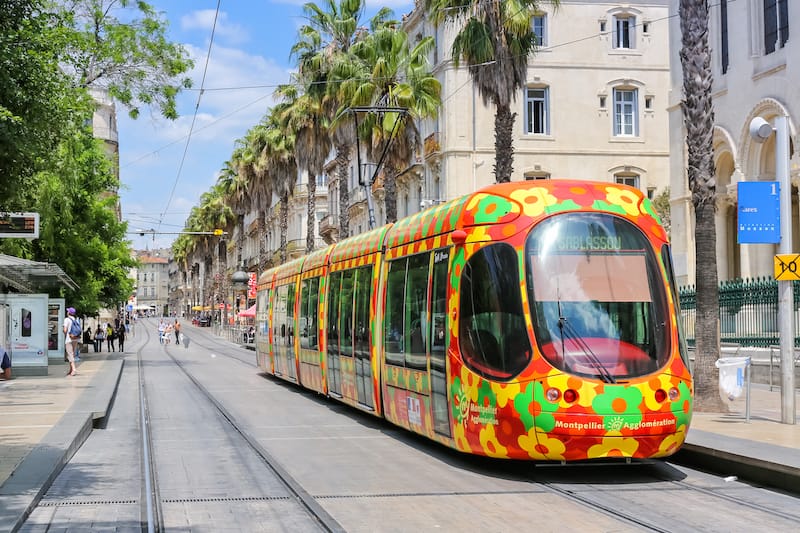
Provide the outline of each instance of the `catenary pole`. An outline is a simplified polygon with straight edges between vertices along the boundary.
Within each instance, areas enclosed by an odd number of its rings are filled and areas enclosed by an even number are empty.
[[[780,350],[781,356],[781,422],[787,424],[796,424],[795,380],[794,361],[794,322],[793,281],[778,281]],[[779,247],[781,254],[792,254],[791,184],[789,177],[789,149],[788,116],[782,115],[775,118],[776,164],[776,177],[780,184],[781,189],[780,204],[780,220],[781,238]]]

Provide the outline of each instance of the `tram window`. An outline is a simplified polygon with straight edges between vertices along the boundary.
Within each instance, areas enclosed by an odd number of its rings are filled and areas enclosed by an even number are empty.
[[[357,269],[355,292],[355,321],[354,325],[355,347],[355,355],[360,358],[368,359],[370,355],[369,343],[370,323],[370,300],[372,281],[372,266]]]
[[[328,353],[338,355],[339,353],[339,338],[338,331],[339,307],[341,280],[341,272],[335,272],[330,275],[327,332],[327,347]]]
[[[531,348],[524,319],[519,280],[518,254],[513,247],[503,242],[482,248],[471,257],[465,266],[461,280],[459,337],[462,356],[466,365],[483,376],[508,380],[525,368],[531,356]]]
[[[655,371],[666,363],[669,355],[669,317],[661,269],[647,237],[639,228],[623,218],[606,214],[583,214],[571,213],[549,219],[532,230],[526,242],[528,265],[527,279],[534,332],[542,354],[556,368],[608,381],[644,375]]]
[[[340,322],[339,326],[340,338],[340,353],[344,356],[353,356],[353,338],[352,333],[353,311],[353,298],[354,292],[355,270],[348,270],[342,273],[340,296]]]
[[[403,305],[405,289],[407,257],[390,262],[388,276],[386,294],[386,308],[384,339],[386,363],[401,366],[405,365],[403,334],[404,330],[403,323]]]
[[[691,369],[691,365],[685,341],[685,333],[683,327],[683,322],[680,317],[682,316],[679,297],[678,290],[675,280],[674,269],[669,245],[663,245],[661,251],[662,261],[666,267],[667,277],[674,305],[674,312],[678,318],[677,322],[679,338],[678,346],[681,358],[686,366]],[[669,333],[665,331],[666,340],[669,341]]]
[[[432,358],[431,367],[438,366],[441,360],[441,370],[444,370],[444,357],[434,357],[434,354],[444,354],[446,350],[447,334],[447,276],[449,252],[444,250],[435,252],[432,280],[432,296],[430,329],[431,349]]]
[[[299,320],[300,336],[300,343],[302,348],[314,349],[318,348],[317,335],[318,295],[319,277],[304,280],[301,285],[301,304]]]
[[[404,313],[405,317],[405,363],[408,368],[427,369],[426,351],[427,311],[427,289],[429,277],[429,270],[430,254],[426,253],[412,256],[408,261],[405,291]]]
[[[273,329],[274,343],[277,345],[285,345],[285,328],[287,307],[288,285],[284,285],[277,288],[274,314],[273,321]]]
[[[294,342],[294,327],[295,295],[296,292],[294,283],[288,285],[286,309],[286,320],[285,324],[287,329],[285,343],[288,346],[292,346]]]

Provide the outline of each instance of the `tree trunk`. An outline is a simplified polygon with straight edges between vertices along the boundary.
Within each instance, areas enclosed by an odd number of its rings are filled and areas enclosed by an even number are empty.
[[[386,223],[393,223],[397,221],[397,194],[396,177],[398,172],[397,169],[384,165],[384,200]]]
[[[695,408],[699,411],[725,411],[726,407],[719,395],[718,372],[715,363],[719,356],[719,296],[716,254],[715,200],[716,194],[714,177],[713,144],[714,115],[711,93],[713,79],[710,67],[710,51],[708,45],[708,6],[706,1],[680,0],[679,11],[682,36],[682,46],[680,56],[683,72],[684,99],[682,105],[686,135],[688,184],[691,191],[695,214],[696,308],[696,348],[694,373],[695,391]]]
[[[289,194],[284,194],[281,198],[280,225],[281,233],[280,243],[281,257],[281,264],[285,264],[287,260],[287,244],[288,222],[288,208]]]
[[[315,224],[316,183],[316,176],[308,172],[308,188],[307,227],[306,250],[306,254],[313,252],[315,248],[316,235]]]
[[[511,113],[509,105],[497,105],[495,117],[495,146],[496,156],[494,168],[497,183],[510,182],[513,170],[513,129],[516,113]]]
[[[348,174],[350,159],[350,146],[343,144],[336,145],[336,156],[339,196],[339,231],[338,240],[342,240],[349,237],[349,191]]]

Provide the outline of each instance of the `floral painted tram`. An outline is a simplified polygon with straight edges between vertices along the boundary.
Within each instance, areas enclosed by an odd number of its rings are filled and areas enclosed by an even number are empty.
[[[579,461],[611,457],[653,458],[670,456],[682,446],[691,419],[693,383],[677,316],[677,297],[666,235],[649,200],[636,189],[616,184],[559,180],[497,184],[281,265],[260,275],[257,302],[257,359],[263,371],[369,412],[463,452],[495,457],[547,461]]]

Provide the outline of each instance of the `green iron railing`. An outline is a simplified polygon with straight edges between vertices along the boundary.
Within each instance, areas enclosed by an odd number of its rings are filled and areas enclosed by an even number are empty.
[[[720,339],[723,342],[739,343],[741,346],[766,347],[779,344],[778,321],[778,285],[776,280],[767,277],[752,279],[736,279],[723,282],[719,285]],[[681,310],[681,318],[688,345],[693,346],[695,342],[696,300],[696,290],[694,286],[679,288],[679,295]],[[798,308],[800,308],[800,282],[795,281],[793,285],[794,291],[794,314],[795,332],[799,332],[798,325]],[[800,338],[795,336],[795,346],[800,346]]]

